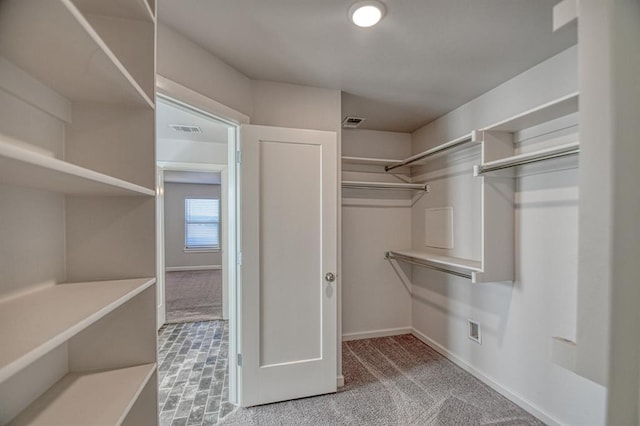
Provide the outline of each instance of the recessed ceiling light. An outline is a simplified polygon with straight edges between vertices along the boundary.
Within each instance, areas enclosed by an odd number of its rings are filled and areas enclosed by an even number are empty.
[[[349,10],[349,19],[356,25],[362,27],[370,27],[376,24],[381,20],[385,13],[385,7],[380,1],[374,0],[368,1],[360,1],[353,4]]]

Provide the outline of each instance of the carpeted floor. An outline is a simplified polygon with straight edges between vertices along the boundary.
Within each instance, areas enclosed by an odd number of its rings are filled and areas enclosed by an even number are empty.
[[[207,270],[205,271],[192,271],[166,272],[165,277],[166,323],[177,323],[214,320],[222,318],[222,270]]]
[[[343,370],[345,378],[345,386],[338,393],[244,409],[237,408],[219,421],[221,425],[435,425],[439,426],[500,425],[542,425],[544,424],[455,365],[411,335],[362,340],[343,343]]]

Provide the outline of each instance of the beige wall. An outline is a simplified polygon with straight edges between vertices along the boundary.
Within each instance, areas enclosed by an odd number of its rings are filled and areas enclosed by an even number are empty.
[[[385,250],[407,248],[411,246],[411,209],[408,198],[410,193],[402,191],[370,191],[342,189],[342,297],[343,313],[342,332],[345,340],[408,331],[411,326],[411,294],[410,283],[402,283],[384,256]],[[342,134],[342,156],[401,159],[410,155],[411,145],[411,135],[406,133],[387,132],[355,129],[343,129]],[[372,167],[344,167],[343,180],[366,181],[382,180],[399,183],[399,180]],[[410,275],[410,270],[404,271]]]
[[[165,24],[159,23],[157,30],[157,73],[171,80],[219,102],[233,109],[246,115],[251,115],[251,80],[204,49]]]
[[[220,198],[221,194],[220,185],[189,184],[175,183],[165,183],[165,266],[168,268],[217,266],[222,265],[222,256],[220,251],[212,252],[192,252],[188,253],[184,251],[185,234],[184,221],[184,199],[191,197],[203,197]],[[225,224],[221,223],[221,232]],[[221,245],[223,241],[221,237]]]
[[[605,415],[606,389],[554,363],[551,354],[552,335],[576,339],[578,283],[578,198],[582,192],[576,169],[519,178],[516,182],[515,227],[515,249],[516,279],[514,283],[488,283],[472,285],[468,280],[427,271],[422,268],[413,267],[414,298],[412,312],[414,328],[444,348],[472,369],[505,389],[550,423],[571,424],[603,424]],[[577,47],[573,47],[525,72],[413,133],[413,152],[418,151],[460,136],[530,108],[578,90],[578,66]],[[460,199],[470,188],[459,187],[455,176],[446,176],[451,187],[447,189],[446,202],[473,205],[472,199]],[[467,318],[472,318],[482,324],[482,346],[472,342],[467,337]],[[418,202],[414,208],[414,246],[420,244],[424,205]],[[435,191],[424,199],[431,200],[438,195]],[[427,173],[436,173],[434,161]],[[525,150],[528,142],[523,141],[518,147]]]
[[[341,127],[341,94],[340,90],[325,89],[273,82],[253,80],[251,84],[253,105],[251,117],[252,124],[334,131],[339,132]]]

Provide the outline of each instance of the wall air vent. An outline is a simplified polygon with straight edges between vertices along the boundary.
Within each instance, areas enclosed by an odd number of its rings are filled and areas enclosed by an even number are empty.
[[[345,117],[342,123],[342,127],[345,128],[358,128],[360,125],[365,119],[364,118],[348,116],[346,117]]]
[[[202,129],[198,126],[190,125],[184,125],[170,124],[169,127],[173,130],[177,132],[188,133],[202,133]]]

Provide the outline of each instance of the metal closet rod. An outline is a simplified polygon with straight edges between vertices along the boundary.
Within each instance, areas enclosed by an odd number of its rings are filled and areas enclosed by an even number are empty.
[[[428,192],[428,184],[398,183],[372,182],[348,181],[342,181],[342,187],[345,188],[359,189],[396,190],[415,190],[424,191]]]
[[[557,158],[579,154],[581,148],[577,147],[570,147],[563,151],[543,154],[522,159],[517,159],[493,166],[487,166],[479,165],[478,168],[477,175],[483,174],[489,172],[501,170],[534,163]]]
[[[385,252],[385,258],[389,260],[399,260],[411,264],[446,273],[469,279],[472,279],[472,275],[467,273],[460,272],[455,270],[439,267],[426,263],[420,262],[408,257],[403,256],[395,255],[389,252]]]
[[[408,158],[399,163],[389,166],[385,166],[385,171],[390,171],[399,167],[405,166],[424,159],[428,157],[450,149],[454,148],[460,145],[465,144],[473,140],[472,135],[467,135],[465,136],[446,143],[425,151]]]

